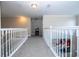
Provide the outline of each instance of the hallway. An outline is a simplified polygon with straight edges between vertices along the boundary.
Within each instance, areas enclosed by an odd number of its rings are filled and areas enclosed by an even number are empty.
[[[47,46],[43,39],[40,37],[32,37],[28,39],[23,45],[13,56],[14,57],[54,57],[54,56],[50,50]]]

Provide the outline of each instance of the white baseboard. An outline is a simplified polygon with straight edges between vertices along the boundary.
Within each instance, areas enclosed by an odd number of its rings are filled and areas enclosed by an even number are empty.
[[[23,42],[11,53],[9,57],[12,57],[15,53],[16,52],[20,49],[21,46],[25,43],[28,38],[25,38]]]

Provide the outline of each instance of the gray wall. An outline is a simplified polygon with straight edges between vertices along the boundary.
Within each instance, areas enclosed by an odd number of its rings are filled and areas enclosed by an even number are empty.
[[[42,33],[43,21],[42,17],[37,17],[39,18],[31,18],[31,27],[32,31],[31,29],[31,35],[34,36],[35,36],[35,28],[39,27],[39,35],[42,36]]]
[[[49,26],[51,26],[55,27],[56,25],[56,27],[59,26],[75,26],[76,24],[76,20],[75,16],[69,15],[46,15],[44,16],[43,17],[43,28],[49,28]]]

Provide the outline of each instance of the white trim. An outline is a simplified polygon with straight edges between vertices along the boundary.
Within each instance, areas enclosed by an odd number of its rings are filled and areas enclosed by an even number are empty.
[[[21,46],[25,43],[28,38],[29,37],[25,38],[23,42],[11,53],[9,57],[12,57],[15,53],[16,52],[20,49]]]

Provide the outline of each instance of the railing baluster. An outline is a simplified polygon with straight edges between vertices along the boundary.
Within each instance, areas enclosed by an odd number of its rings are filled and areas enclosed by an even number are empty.
[[[0,29],[0,57],[4,56],[3,55],[3,52],[2,49],[3,51],[2,47],[3,49],[2,44],[2,31]]]
[[[4,34],[5,36],[4,31],[3,29],[3,37],[2,35],[3,39],[2,38],[3,42],[2,45],[3,47],[3,58],[4,56]]]
[[[3,31],[1,31],[1,57],[3,57],[3,52],[4,54],[3,50],[4,52],[3,47]]]
[[[7,30],[5,30],[5,32],[6,42],[5,46],[6,44],[6,57],[7,55]]]
[[[14,30],[12,30],[12,44],[13,42],[14,40],[15,42],[14,35]],[[15,48],[13,44],[12,48],[14,49],[12,50],[13,52]]]
[[[62,57],[64,56],[63,53],[64,55],[63,50],[63,40],[64,42],[63,37],[63,29],[61,29],[62,39],[62,44],[61,42],[62,46]]]
[[[6,44],[5,46],[6,42],[6,31],[4,29],[4,44],[3,42],[4,48],[4,57],[6,57]]]
[[[60,43],[60,28],[58,34],[59,32],[59,56],[61,56],[61,53],[60,48],[61,50]]]
[[[7,56],[9,56],[9,33],[7,29]]]
[[[60,49],[59,46],[60,48],[59,43],[59,28],[58,30],[58,56],[60,56]]]
[[[57,36],[57,40],[56,44],[57,48],[56,47],[57,51],[57,55],[58,53],[58,29],[56,30]]]
[[[60,41],[59,30],[58,28],[58,42],[59,54],[60,57],[60,43],[59,45]]]
[[[10,35],[8,36],[10,36],[9,43],[10,44],[9,47],[10,51],[9,52],[11,55],[11,30],[8,31],[10,31]]]
[[[77,57],[79,57],[79,29],[77,29]]]
[[[55,41],[56,39],[55,43],[56,51],[57,54],[57,29],[55,33],[56,35]]]
[[[60,45],[61,53],[60,52],[61,56],[62,58],[62,32],[60,28],[60,38],[61,44],[60,42],[61,47]]]
[[[12,44],[13,42],[13,30],[11,30],[11,41],[12,51],[13,53],[13,48],[14,48]]]
[[[26,32],[26,29],[0,29],[0,41],[1,43],[0,43],[1,45],[0,44],[1,52],[0,53],[1,53],[1,57],[8,57],[8,56],[12,56],[15,52],[17,47],[18,48],[20,44],[22,44],[22,40],[24,42],[27,39],[28,33]],[[20,40],[17,43],[14,43],[15,42],[15,40],[17,41],[17,40]],[[15,36],[18,36],[18,38],[17,39],[15,39]],[[16,31],[18,34],[15,34]],[[17,46],[14,46],[17,45]],[[14,44],[16,44],[14,45]],[[27,34],[27,35],[26,35]],[[25,38],[26,38],[26,39]],[[15,50],[15,51],[14,51]]]
[[[1,57],[3,57],[3,45],[2,47],[3,40],[3,36],[2,38],[3,34],[3,31],[1,31]]]
[[[72,29],[70,32],[70,57],[72,57]]]
[[[61,31],[61,42],[62,40],[61,45],[61,49],[62,49],[61,53],[61,57],[63,57],[63,43],[62,45],[63,41],[62,32],[62,28],[60,29]]]
[[[65,56],[65,51],[66,51],[65,48],[65,40],[66,42],[65,35],[65,29],[63,29],[63,33],[64,43],[64,48],[63,46],[64,50],[65,50],[64,53],[64,58]]]
[[[1,31],[1,57],[3,57],[4,50],[3,49],[3,31]]]
[[[9,33],[8,38],[8,49],[9,47],[8,53],[10,56],[10,30],[8,30],[8,35]]]
[[[11,35],[10,43],[11,45],[10,44],[11,52],[12,54],[12,30],[10,30],[11,32],[10,31]]]
[[[60,44],[61,53],[60,51],[61,56],[60,54],[61,58],[62,56],[62,42]],[[63,41],[62,40],[62,36],[61,29],[60,30],[60,35],[59,33],[60,37],[60,41]]]
[[[55,32],[54,36],[55,34],[55,40],[57,43],[57,37],[56,30],[54,30]],[[57,47],[55,42],[55,48],[57,54]]]
[[[67,57],[67,29],[65,29],[65,57]]]

